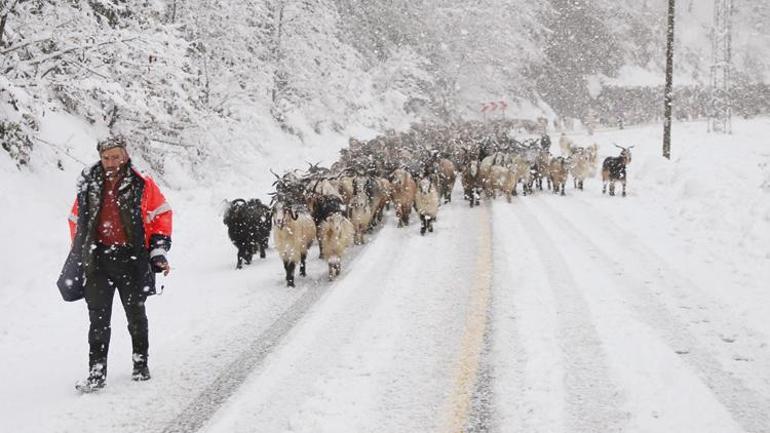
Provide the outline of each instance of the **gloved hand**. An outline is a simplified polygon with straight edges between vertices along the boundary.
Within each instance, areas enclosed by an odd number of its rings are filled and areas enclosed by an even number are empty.
[[[161,255],[157,255],[151,259],[151,264],[153,272],[158,273],[163,272],[164,275],[168,275],[171,269],[169,264],[165,256]]]

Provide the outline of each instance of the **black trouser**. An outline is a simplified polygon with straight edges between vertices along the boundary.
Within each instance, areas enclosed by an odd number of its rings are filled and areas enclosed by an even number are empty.
[[[111,317],[114,294],[117,288],[127,318],[128,328],[132,341],[134,355],[142,355],[146,359],[148,351],[148,324],[145,307],[146,294],[142,292],[137,282],[136,257],[131,247],[108,247],[97,245],[94,258],[95,269],[85,284],[85,298],[88,306],[90,322],[89,337],[89,366],[99,363],[106,365],[111,333]]]

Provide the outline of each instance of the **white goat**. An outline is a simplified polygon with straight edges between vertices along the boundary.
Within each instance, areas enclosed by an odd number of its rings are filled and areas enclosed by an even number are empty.
[[[353,178],[349,176],[343,176],[334,181],[332,185],[336,185],[339,193],[342,196],[344,205],[349,205],[352,199],[353,193]]]
[[[354,241],[357,245],[365,243],[364,236],[364,232],[367,231],[371,223],[374,211],[371,201],[366,192],[366,188],[367,178],[362,176],[358,176],[353,179],[353,196],[350,203],[350,217],[354,228],[355,234]]]
[[[588,150],[581,148],[577,148],[573,154],[569,161],[569,171],[573,178],[574,187],[577,189],[583,190],[583,184],[585,179],[590,177],[595,170],[592,166]]]
[[[511,192],[513,196],[517,195],[517,187],[518,183],[522,183],[523,195],[526,195],[531,192],[532,176],[532,171],[530,162],[522,156],[515,156],[511,168],[513,175],[514,181]]]
[[[415,206],[421,221],[421,227],[420,232],[423,236],[426,231],[433,232],[433,222],[436,220],[439,206],[439,194],[435,185],[431,182],[429,177],[423,177],[420,181],[415,197]]]
[[[575,143],[563,133],[562,133],[559,140],[559,145],[561,152],[561,156],[565,157],[569,157],[572,153],[572,149]]]
[[[272,214],[274,234],[274,244],[283,262],[286,273],[287,286],[294,287],[294,272],[297,264],[300,264],[300,276],[306,276],[306,263],[307,251],[312,245],[316,236],[316,227],[312,217],[307,212],[295,210],[278,201],[274,206]]]
[[[341,259],[347,249],[353,244],[355,232],[353,224],[340,213],[334,213],[325,219],[320,228],[320,235],[323,240],[324,247],[323,258],[327,261],[329,269],[329,279],[332,280],[341,273]]]
[[[497,197],[497,192],[500,192],[507,196],[513,189],[512,179],[513,177],[510,169],[500,165],[491,165],[487,179],[487,193],[493,198]]]

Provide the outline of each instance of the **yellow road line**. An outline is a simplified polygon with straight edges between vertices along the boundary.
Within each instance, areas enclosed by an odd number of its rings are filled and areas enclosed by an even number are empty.
[[[485,334],[487,326],[487,313],[490,299],[492,272],[491,226],[488,206],[479,206],[479,222],[480,232],[475,276],[469,299],[471,305],[466,315],[464,332],[460,348],[460,352],[454,376],[454,386],[448,402],[449,420],[442,432],[460,433],[464,431],[468,421],[472,400],[480,365],[480,359],[483,348]]]

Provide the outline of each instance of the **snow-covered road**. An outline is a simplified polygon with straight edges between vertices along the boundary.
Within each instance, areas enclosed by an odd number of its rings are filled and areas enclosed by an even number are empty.
[[[689,157],[663,164],[657,154],[657,132],[646,129],[602,132],[597,138],[606,154],[612,154],[611,141],[637,142],[628,198],[601,196],[599,181],[589,180],[583,193],[567,188],[567,198],[545,192],[507,202],[497,199],[470,210],[456,187],[453,202],[441,208],[435,232],[421,238],[415,218],[409,228],[396,229],[392,212],[365,246],[354,247],[338,280],[329,283],[315,247],[309,257],[307,278],[298,279],[297,289],[284,288],[282,267],[273,250],[242,271],[234,271],[235,250],[229,243],[216,208],[191,192],[168,191],[177,215],[171,274],[164,294],[149,301],[152,381],[130,382],[130,346],[121,307],[116,305],[107,389],[93,395],[77,395],[71,385],[85,374],[87,317],[84,303],[62,304],[52,285],[66,247],[44,231],[64,230],[63,213],[71,187],[55,187],[56,200],[27,199],[23,204],[29,213],[1,225],[3,240],[17,249],[3,253],[2,262],[18,268],[1,276],[7,284],[0,293],[0,351],[4,360],[0,375],[0,432],[387,432],[629,432],[770,433],[770,256],[766,241],[770,238],[768,150],[748,144],[770,133],[770,121],[756,120],[746,134],[728,138],[731,144],[752,158],[751,165],[693,127],[681,129],[691,139],[682,144]],[[30,186],[11,183],[10,188],[39,188],[50,178],[33,178]],[[44,229],[38,234],[13,229],[24,224]],[[695,142],[709,152],[696,153]],[[23,257],[36,257],[34,267]]]
[[[508,320],[509,327],[521,323],[513,334],[520,340],[518,365],[535,370],[511,379],[510,386],[526,390],[525,395],[498,406],[501,414],[522,427],[522,431],[617,431],[770,432],[768,389],[766,335],[742,328],[740,317],[727,317],[703,292],[634,235],[616,226],[581,197],[569,198],[538,196],[522,202],[517,208],[495,205],[499,216],[495,221],[511,221],[518,231],[505,242],[520,254],[533,255],[517,268],[530,275],[508,295],[518,317]],[[746,360],[753,365],[742,378],[740,372]],[[517,370],[505,366],[500,369],[506,376]],[[519,291],[522,301],[514,305]],[[543,361],[547,367],[530,364]],[[728,339],[725,334],[741,337]]]
[[[489,291],[490,251],[489,219],[485,210],[458,208],[442,214],[436,226],[436,232],[423,238],[416,235],[416,225],[398,230],[390,219],[371,245],[363,250],[342,277],[289,335],[286,340],[204,430],[212,432],[293,431],[318,432],[322,431],[391,432],[443,431],[467,418],[469,396],[464,392],[471,391],[486,320],[486,295]],[[480,273],[487,273],[486,282]]]
[[[209,432],[334,432],[529,431],[598,432],[629,431],[770,432],[768,362],[764,336],[743,328],[738,317],[729,317],[693,283],[635,235],[616,225],[586,198],[577,196],[566,198],[542,194],[508,203],[491,201],[473,210],[458,201],[443,208],[436,233],[423,238],[389,223],[349,265],[346,273],[317,303],[202,431]]]

